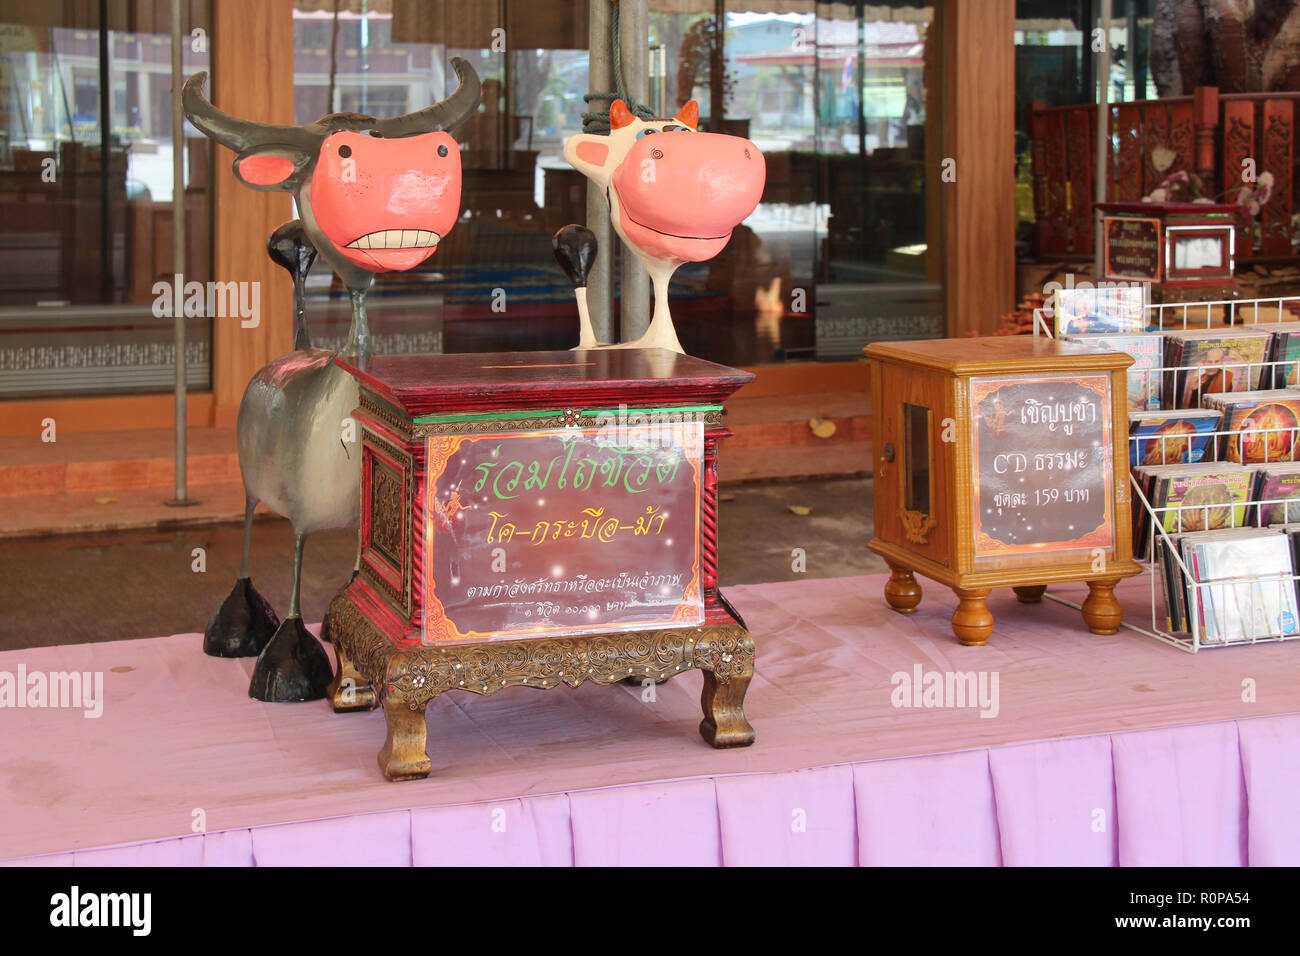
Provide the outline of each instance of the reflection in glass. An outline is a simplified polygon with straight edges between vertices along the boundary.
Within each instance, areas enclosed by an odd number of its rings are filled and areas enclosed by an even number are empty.
[[[686,352],[735,365],[813,358],[820,283],[931,286],[938,272],[926,255],[924,53],[933,10],[924,5],[721,0],[649,0],[650,110],[670,116],[689,98],[698,101],[703,129],[748,136],[765,152],[768,185],[763,200],[716,259],[679,268],[670,289],[678,333]],[[439,0],[294,0],[295,122],[304,123],[343,108],[386,115],[419,108],[444,94],[448,56],[465,55],[483,78],[483,107],[457,131],[464,166],[463,217],[433,257],[413,272],[380,277],[369,303],[381,349],[433,348],[450,352],[569,348],[577,341],[577,315],[571,288],[550,257],[550,238],[560,226],[586,220],[587,184],[562,158],[563,142],[581,129],[588,83],[588,0],[506,0],[459,5]],[[313,335],[329,340],[346,332],[346,298],[319,262],[309,280]],[[908,304],[907,316],[926,308]]]
[[[172,319],[153,315],[156,282],[172,279],[173,159],[169,5],[134,1],[108,4],[108,22],[100,23],[97,4],[22,4],[0,24],[0,291],[0,398],[170,390],[173,383]],[[187,281],[209,280],[208,142],[190,127],[185,138]],[[187,368],[191,388],[209,385],[210,321],[196,317],[187,331]],[[208,68],[207,44],[185,42],[184,73]],[[206,3],[187,3],[186,29],[210,30]]]

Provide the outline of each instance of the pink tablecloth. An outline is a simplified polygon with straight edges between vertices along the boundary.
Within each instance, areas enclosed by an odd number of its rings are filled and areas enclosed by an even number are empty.
[[[396,785],[382,779],[374,758],[384,736],[381,714],[333,715],[326,704],[262,705],[245,697],[251,662],[206,659],[195,635],[0,654],[0,671],[102,671],[106,700],[97,720],[70,709],[0,709],[0,860],[69,864],[692,864],[1300,864],[1300,819],[1292,810],[1300,776],[1300,644],[1265,645],[1188,655],[1127,631],[1108,639],[1087,634],[1072,610],[1050,603],[1029,607],[995,594],[996,634],[986,648],[962,648],[947,629],[953,596],[930,585],[919,613],[905,618],[883,608],[880,578],[849,578],[736,588],[730,594],[758,640],[758,669],[746,706],[759,740],[751,749],[714,752],[697,737],[699,674],[676,677],[648,701],[633,687],[506,691],[493,698],[451,694],[429,706],[432,777]],[[998,676],[998,715],[985,718],[972,707],[895,707],[893,677],[922,671],[985,671]],[[1123,590],[1130,615],[1139,615],[1139,584]]]

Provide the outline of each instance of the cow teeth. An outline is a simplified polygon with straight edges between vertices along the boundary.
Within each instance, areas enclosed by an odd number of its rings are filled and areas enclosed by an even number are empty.
[[[391,229],[376,231],[362,236],[350,243],[349,248],[365,250],[375,250],[421,248],[436,246],[440,238],[436,232],[410,229],[402,230]]]

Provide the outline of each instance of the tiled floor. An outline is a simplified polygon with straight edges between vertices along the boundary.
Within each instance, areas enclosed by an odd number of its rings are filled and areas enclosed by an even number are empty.
[[[0,650],[200,632],[233,584],[239,564],[243,528],[237,523],[205,523],[178,527],[0,540],[0,643]],[[871,532],[871,482],[861,479],[768,481],[724,487],[721,497],[719,523],[721,584],[727,585],[878,573],[886,568],[865,546]],[[310,536],[305,549],[302,600],[304,618],[319,621],[329,602],[349,577],[355,561],[356,531],[336,531]],[[254,523],[251,577],[261,592],[282,615],[288,606],[292,534],[287,521],[274,517]],[[794,514],[789,505],[811,508],[808,515]]]

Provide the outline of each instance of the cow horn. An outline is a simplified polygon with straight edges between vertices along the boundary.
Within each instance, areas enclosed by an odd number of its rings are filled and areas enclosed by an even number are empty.
[[[454,56],[449,60],[458,78],[458,86],[455,91],[438,103],[417,111],[393,118],[378,120],[373,128],[385,137],[395,138],[442,130],[449,130],[459,125],[477,110],[481,96],[481,85],[479,77],[468,61]]]
[[[242,153],[252,147],[272,145],[301,147],[313,152],[321,140],[302,127],[265,124],[234,117],[215,107],[204,95],[207,72],[201,71],[191,76],[185,83],[182,93],[183,112],[193,125],[208,137],[238,153]]]

